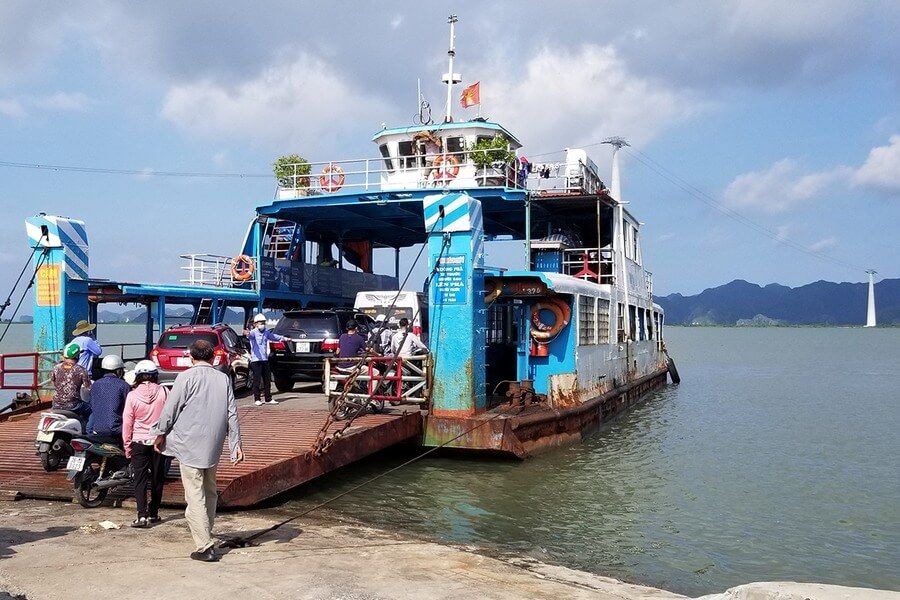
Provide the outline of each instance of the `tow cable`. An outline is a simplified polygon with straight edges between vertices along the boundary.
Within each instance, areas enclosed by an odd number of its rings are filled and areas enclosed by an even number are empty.
[[[344,382],[344,388],[338,398],[333,404],[325,422],[318,433],[312,452],[312,456],[320,456],[327,452],[331,445],[351,427],[355,418],[364,414],[368,402],[362,403],[361,407],[349,414],[341,427],[328,435],[328,430],[336,421],[338,413],[347,401],[347,396],[354,388],[367,358],[372,356],[372,340],[379,339],[387,325],[387,319],[382,324],[369,339],[365,354],[358,358],[348,377]],[[401,293],[427,246],[427,242],[422,245],[397,292],[386,311],[386,315],[392,312]],[[422,287],[428,289],[437,271],[441,258],[450,241],[449,234],[444,234],[443,242],[434,267]],[[438,219],[427,233],[431,236],[442,219]],[[396,359],[387,364],[389,368],[396,368],[397,363]],[[439,208],[440,217],[444,218],[444,208],[441,204]],[[414,321],[419,312],[418,305],[413,316]]]

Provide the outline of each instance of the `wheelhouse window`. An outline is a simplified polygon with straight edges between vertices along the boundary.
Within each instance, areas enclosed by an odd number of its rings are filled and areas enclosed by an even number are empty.
[[[413,169],[417,167],[417,155],[416,155],[413,141],[401,141],[398,145],[400,157],[401,169]]]
[[[617,303],[617,341],[621,343],[626,341],[626,333],[625,308],[623,303]]]
[[[384,160],[385,169],[389,172],[393,172],[394,169],[387,144],[379,144],[379,150]]]
[[[445,143],[446,151],[452,154],[456,153],[460,153],[464,150],[463,137],[449,137],[445,139]],[[461,159],[459,155],[456,157]]]
[[[578,295],[578,312],[579,334],[578,341],[579,345],[596,345],[596,302],[594,297]]]

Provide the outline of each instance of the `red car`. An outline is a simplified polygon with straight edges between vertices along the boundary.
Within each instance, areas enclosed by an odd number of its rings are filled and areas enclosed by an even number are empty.
[[[150,358],[159,368],[159,383],[171,383],[178,374],[193,365],[187,348],[190,344],[202,338],[214,346],[213,366],[231,377],[234,388],[249,387],[248,375],[249,371],[247,353],[249,343],[229,326],[224,324],[216,325],[192,325],[174,326],[163,332],[150,354]]]

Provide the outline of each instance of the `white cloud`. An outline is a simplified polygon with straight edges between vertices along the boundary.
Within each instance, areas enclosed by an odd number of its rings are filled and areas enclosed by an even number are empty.
[[[900,193],[900,133],[890,136],[889,145],[872,148],[864,164],[856,170],[853,180],[859,186],[871,188],[890,193]]]
[[[774,214],[789,211],[806,203],[821,193],[842,174],[838,170],[804,174],[800,173],[798,163],[788,157],[766,169],[742,174],[736,177],[726,188],[724,194],[725,204],[733,208],[755,212]]]
[[[900,193],[900,133],[890,136],[889,145],[876,147],[871,150],[866,161],[859,167],[840,165],[830,169],[816,172],[802,173],[797,162],[789,158],[782,159],[766,169],[742,174],[734,178],[723,193],[724,203],[732,208],[748,212],[775,214],[796,209],[810,202],[831,188],[849,189],[854,188],[866,188],[893,195]]]
[[[26,115],[26,111],[20,102],[14,99],[0,99],[0,115],[12,118],[21,118]]]
[[[233,138],[283,145],[301,145],[305,148],[314,148],[332,142],[335,136],[363,127],[376,129],[389,113],[385,102],[356,88],[333,66],[307,53],[302,53],[294,59],[278,62],[249,79],[233,84],[226,84],[207,79],[176,85],[170,88],[165,97],[162,115],[183,129],[204,137],[215,138]]]
[[[31,104],[38,108],[53,111],[67,111],[80,112],[89,108],[95,102],[85,94],[81,92],[60,92],[48,95],[35,97],[31,100]]]
[[[819,240],[808,246],[808,249],[815,252],[819,252],[835,247],[838,243],[837,237],[831,236]]]
[[[13,118],[22,119],[35,112],[83,112],[96,102],[82,92],[65,92],[59,91],[48,95],[25,95],[14,98],[0,99],[0,114]]]
[[[508,61],[495,59],[488,67],[481,69],[483,109],[491,118],[504,123],[522,138],[523,143],[540,144],[537,150],[550,150],[595,142],[610,135],[620,135],[637,144],[642,144],[667,128],[696,114],[703,108],[703,104],[685,92],[670,88],[652,80],[634,75],[613,47],[587,44],[573,51],[545,46],[526,61],[523,77],[511,79]]]

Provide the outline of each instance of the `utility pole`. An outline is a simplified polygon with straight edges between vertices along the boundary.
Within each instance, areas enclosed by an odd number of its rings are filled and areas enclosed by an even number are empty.
[[[447,84],[447,95],[445,117],[444,122],[452,122],[452,117],[453,85],[462,81],[461,74],[453,72],[453,66],[455,54],[455,23],[459,22],[456,15],[451,14],[448,18],[448,22],[450,26],[450,41],[448,53],[449,64],[448,71],[442,78],[443,82]]]

